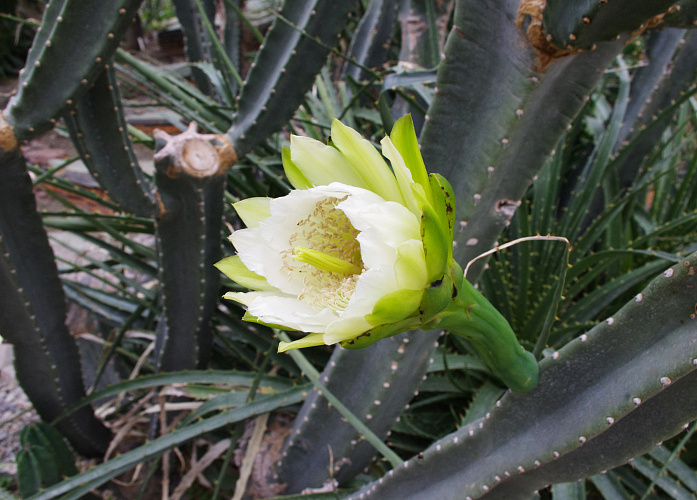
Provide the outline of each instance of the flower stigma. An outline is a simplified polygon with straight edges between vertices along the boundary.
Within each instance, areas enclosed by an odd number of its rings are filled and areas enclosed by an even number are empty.
[[[306,263],[319,270],[343,274],[358,274],[363,270],[354,264],[321,252],[297,246],[294,250],[295,254],[294,258],[299,261]]]
[[[287,271],[301,273],[304,287],[298,298],[307,301],[315,307],[328,307],[338,312],[345,310],[355,289],[358,278],[365,268],[361,258],[360,245],[356,238],[359,233],[353,226],[345,213],[336,206],[348,198],[348,195],[341,198],[328,197],[317,202],[311,213],[304,219],[297,223],[297,230],[289,237],[289,249],[284,252],[297,262],[293,266],[284,258],[284,267]],[[303,245],[296,245],[301,240]]]

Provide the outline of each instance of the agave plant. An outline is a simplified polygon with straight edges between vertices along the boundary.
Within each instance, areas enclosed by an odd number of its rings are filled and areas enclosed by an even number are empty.
[[[674,497],[695,495],[694,459],[676,457],[690,442],[697,413],[697,326],[695,314],[697,198],[694,124],[697,71],[694,26],[697,15],[693,1],[527,2],[463,0],[453,1],[285,2],[265,35],[261,46],[245,79],[239,55],[239,28],[246,20],[238,2],[226,0],[222,37],[214,24],[215,1],[174,1],[185,34],[196,86],[117,49],[118,42],[140,2],[96,2],[90,10],[72,0],[50,1],[16,93],[4,111],[0,132],[0,163],[7,177],[0,187],[0,288],[0,332],[15,345],[17,376],[43,419],[55,424],[79,454],[96,457],[109,450],[112,434],[88,403],[165,384],[206,384],[211,397],[172,431],[40,492],[34,498],[75,498],[144,461],[167,463],[168,450],[202,435],[221,444],[214,497],[220,493],[233,448],[228,430],[239,440],[244,420],[286,407],[297,411],[292,428],[259,475],[267,494],[290,494],[336,481],[342,488],[331,494],[351,498],[526,498],[546,487],[554,498],[583,497],[587,489],[608,498],[648,497],[655,485]],[[70,227],[109,252],[109,262],[92,261],[84,270],[112,269],[119,285],[111,295],[61,280],[43,225],[67,227],[66,216],[37,214],[21,144],[62,120],[85,163],[122,215],[83,215]],[[151,374],[112,385],[86,396],[77,348],[65,325],[65,295],[93,309],[111,329],[104,360],[116,353]],[[145,175],[131,149],[135,132],[125,121],[119,85],[132,84],[194,124],[179,135],[136,136],[156,147],[154,176]],[[325,224],[343,224],[336,246],[319,246],[311,239],[269,255],[283,233],[294,234],[315,208]],[[332,288],[325,308],[299,300],[321,287],[354,283],[345,297]],[[134,327],[153,331],[154,345],[146,349],[127,335]],[[155,291],[121,272],[124,266],[159,282]],[[126,232],[154,233],[155,249],[136,243]],[[377,266],[366,250],[371,245],[394,257]],[[388,271],[364,294],[369,270]],[[304,269],[313,273],[312,291],[295,275]],[[484,259],[506,239],[523,241]],[[157,433],[170,425],[165,417],[150,428]],[[214,383],[234,390],[212,397]],[[279,326],[310,334],[290,338]],[[229,246],[223,221],[236,228]],[[117,245],[89,234],[107,232]],[[62,182],[38,170],[39,181]],[[248,311],[220,299],[224,292]],[[237,283],[222,280],[215,263]],[[262,444],[249,438],[248,455]],[[402,116],[410,110],[417,133]],[[399,19],[402,37],[393,36]],[[58,72],[50,62],[65,61]]]

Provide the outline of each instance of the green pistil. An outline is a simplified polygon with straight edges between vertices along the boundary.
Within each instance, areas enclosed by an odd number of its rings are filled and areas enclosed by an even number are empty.
[[[319,270],[349,275],[354,274],[358,274],[362,272],[362,268],[354,264],[318,251],[302,247],[296,247],[294,250],[294,259],[308,264]]]

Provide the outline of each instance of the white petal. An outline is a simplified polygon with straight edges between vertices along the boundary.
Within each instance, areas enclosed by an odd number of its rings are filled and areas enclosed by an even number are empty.
[[[371,203],[357,196],[352,196],[336,206],[346,214],[354,227],[360,231],[365,231],[369,229],[377,229],[382,235],[382,240],[386,243],[395,247],[404,241],[411,239],[420,239],[420,224],[416,216],[404,206],[393,202]]]
[[[337,319],[337,314],[328,308],[317,310],[307,303],[292,297],[266,295],[255,298],[248,307],[248,312],[256,317],[264,323],[283,325],[290,328],[311,333],[323,333],[329,324]]]
[[[395,273],[399,289],[419,290],[424,288],[428,281],[428,276],[423,245],[420,240],[409,240],[399,245],[397,250],[399,255],[395,264]]]
[[[329,344],[328,339],[338,342],[352,338],[366,331],[373,326],[364,318],[373,312],[376,302],[385,295],[393,292],[398,289],[393,266],[377,269],[370,269],[364,272],[359,279],[354,293],[347,307],[341,314],[341,318],[328,326],[325,336],[325,342]]]
[[[289,268],[299,267],[291,257],[293,245],[303,245],[302,238],[291,244],[291,237],[296,233],[298,223],[305,219],[315,208],[318,202],[328,197],[344,197],[347,191],[341,189],[342,184],[336,184],[333,189],[326,186],[304,190],[295,190],[283,197],[272,200],[270,204],[270,216],[260,222],[257,227],[235,231],[230,238],[241,260],[248,269],[266,278],[269,284],[288,294],[298,295],[305,289],[301,274],[289,272]]]
[[[349,302],[344,314],[348,316],[364,316],[372,313],[375,303],[383,296],[398,290],[398,286],[394,271],[394,266],[388,268],[370,269],[363,273],[358,281],[354,294]]]
[[[329,325],[323,336],[324,344],[331,345],[346,340],[352,339],[373,327],[365,319],[364,317],[342,317],[341,319],[336,321]]]
[[[360,233],[357,237],[361,250],[361,255],[363,262],[367,269],[388,269],[393,271],[396,260],[398,256],[396,246],[388,245],[381,239],[381,235],[379,231],[374,229],[370,229]]]
[[[298,295],[302,290],[304,286],[302,282],[296,279],[286,271],[284,265],[284,255],[279,251],[288,248],[287,240],[290,235],[286,233],[286,243],[281,249],[280,240],[275,241],[271,240],[273,235],[279,236],[287,226],[276,227],[273,221],[270,217],[264,221],[256,228],[252,228],[235,231],[230,237],[240,259],[247,268],[257,274],[264,277],[270,285],[275,287],[287,294]]]
[[[260,297],[278,296],[278,292],[263,291],[265,292],[228,292],[224,294],[223,298],[225,299],[234,301],[242,304],[248,307],[255,300]]]
[[[316,333],[324,333],[324,341],[329,344],[353,338],[371,328],[365,317],[373,312],[376,303],[380,298],[403,288],[419,290],[425,286],[425,265],[418,218],[406,206],[386,200],[373,192],[354,186],[334,182],[326,186],[320,186],[300,191],[293,191],[288,195],[271,201],[269,205],[270,215],[259,222],[258,226],[237,231],[231,237],[242,263],[250,270],[266,278],[269,284],[279,289],[279,293],[230,294],[229,298],[242,302],[248,306],[249,313],[265,323],[283,325],[289,328]],[[303,265],[292,259],[293,247],[303,246],[304,238],[297,225],[314,212],[319,202],[328,198],[347,198],[336,206],[344,212],[359,233],[357,237],[366,269],[360,276],[346,309],[340,312],[325,308],[321,309],[297,298],[305,289]]]

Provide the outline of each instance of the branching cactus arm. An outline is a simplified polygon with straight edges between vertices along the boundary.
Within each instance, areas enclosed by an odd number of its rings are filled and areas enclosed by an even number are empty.
[[[64,116],[72,140],[78,150],[83,161],[94,178],[108,191],[111,198],[126,210],[140,216],[152,217],[158,214],[160,210],[157,197],[140,168],[128,134],[113,64],[108,64],[96,80],[91,89],[83,96],[73,99],[73,106]]]
[[[347,15],[356,5],[355,0],[338,3],[328,0],[306,0],[295,2],[285,2],[264,41],[263,47],[259,52],[238,98],[238,111],[233,118],[233,125],[227,133],[239,156],[243,156],[271,134],[281,128],[284,123],[290,119],[325,62],[330,47],[334,45],[337,34],[344,28]]]
[[[387,475],[381,483],[368,486],[350,498],[410,499],[425,498],[460,499],[465,497],[491,499],[522,499],[551,483],[574,481],[619,465],[654,448],[656,444],[681,432],[686,424],[697,417],[697,393],[694,389],[697,373],[697,351],[694,289],[697,285],[697,253],[668,269],[622,309],[542,362],[539,387],[527,394],[506,394],[489,414],[432,445],[426,452],[410,460]]]
[[[174,137],[160,132],[157,138],[165,143],[156,155],[156,183],[164,209],[156,223],[160,272],[164,302],[164,316],[158,329],[158,366],[166,371],[207,366],[212,344],[211,317],[219,296],[219,274],[214,265],[221,257],[220,239],[223,209],[223,195],[227,170],[237,157],[225,135],[203,135],[197,133],[193,123],[187,132]]]
[[[40,216],[37,212],[33,189],[23,156],[9,126],[0,119],[0,171],[2,178],[0,185],[0,252],[0,331],[3,338],[15,345],[15,367],[18,379],[44,421],[50,422],[85,395],[77,347],[65,323],[66,311],[65,297],[51,248]],[[59,422],[58,427],[80,454],[91,457],[98,456],[104,452],[111,438],[111,433],[94,415],[90,407],[84,407]]]
[[[619,33],[639,31],[646,27],[659,24],[663,16],[677,2],[673,0],[642,1],[624,0],[604,2],[549,0],[544,7],[543,21],[547,40],[561,49],[577,50],[578,49],[589,50],[597,43],[614,39]]]
[[[93,2],[88,9],[78,0],[62,0],[50,3],[28,58],[25,68],[20,77],[18,92],[8,103],[5,116],[20,141],[25,141],[53,127],[59,114],[68,107],[76,96],[86,93],[103,68],[103,64],[111,58],[140,4],[140,0],[122,0],[111,2]],[[60,61],[60,71],[56,71],[55,62]]]

